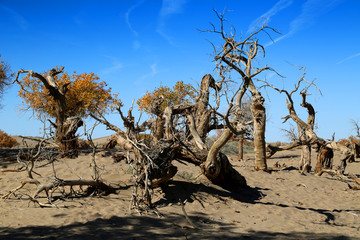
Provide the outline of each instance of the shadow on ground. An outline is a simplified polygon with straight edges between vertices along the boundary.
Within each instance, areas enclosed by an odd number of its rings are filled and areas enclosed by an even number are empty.
[[[162,186],[162,192],[164,193],[164,197],[159,201],[154,203],[155,206],[172,203],[178,203],[180,200],[184,202],[185,201],[192,202],[194,198],[194,194],[203,192],[207,194],[213,195],[218,197],[229,198],[235,199],[235,200],[247,203],[254,203],[258,200],[265,196],[259,191],[262,189],[249,187],[243,188],[231,188],[225,189],[219,186],[212,184],[208,186],[201,183],[196,183],[183,181],[171,180],[164,186]]]
[[[70,225],[58,227],[46,226],[14,228],[0,228],[0,238],[3,239],[325,239],[340,240],[355,239],[343,235],[323,234],[318,234],[302,232],[287,233],[265,232],[259,232],[237,233],[232,225],[226,224],[219,222],[209,222],[206,215],[198,217],[195,223],[201,229],[191,229],[181,225],[184,221],[184,216],[172,214],[171,216],[165,216],[161,218],[155,217],[140,216],[118,217],[113,217],[109,219],[98,219],[85,223],[75,223]]]

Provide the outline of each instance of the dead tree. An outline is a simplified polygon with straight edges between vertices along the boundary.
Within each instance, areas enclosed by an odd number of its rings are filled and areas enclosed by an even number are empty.
[[[69,157],[73,158],[78,156],[78,143],[76,135],[75,135],[79,127],[83,125],[81,118],[67,116],[66,111],[67,113],[66,95],[70,82],[59,86],[55,78],[57,74],[63,73],[64,66],[59,69],[55,68],[51,69],[47,74],[40,74],[31,70],[19,70],[17,74],[16,78],[13,83],[16,82],[20,84],[18,80],[20,74],[24,73],[28,73],[32,77],[39,79],[44,85],[53,99],[55,103],[55,123],[49,120],[52,125],[55,129],[55,142],[59,145],[59,150],[63,156]]]
[[[277,31],[267,26],[263,26],[243,39],[235,40],[235,30],[231,27],[231,33],[227,34],[225,30],[225,21],[224,14],[220,14],[215,11],[217,16],[220,21],[220,29],[218,29],[212,24],[213,29],[205,31],[219,35],[223,43],[221,47],[216,47],[213,43],[214,51],[214,58],[217,64],[216,68],[220,76],[223,80],[220,83],[221,85],[231,81],[231,73],[234,71],[240,75],[241,79],[241,87],[239,88],[234,96],[235,101],[231,101],[235,109],[240,110],[241,102],[243,95],[243,90],[245,91],[249,90],[252,96],[251,108],[252,116],[253,116],[255,156],[255,164],[257,169],[262,170],[267,170],[266,157],[265,131],[266,123],[266,113],[264,105],[265,100],[256,86],[255,87],[254,81],[258,75],[267,70],[272,70],[271,68],[265,65],[265,67],[255,67],[255,66],[262,54],[265,55],[265,48],[259,43],[258,36],[260,33],[264,33],[268,35],[268,30],[276,32]],[[231,126],[229,129],[235,131]],[[228,134],[224,131],[224,135]],[[229,123],[226,124],[229,127]]]
[[[312,105],[306,101],[307,94],[308,88],[315,84],[312,82],[308,82],[305,78],[306,73],[304,68],[301,67],[300,70],[303,70],[303,74],[295,86],[295,89],[290,92],[284,89],[280,89],[273,86],[267,83],[266,86],[270,87],[275,90],[286,95],[286,104],[288,109],[289,115],[283,117],[285,123],[288,119],[292,119],[296,123],[297,127],[298,134],[298,138],[294,144],[290,145],[291,148],[295,147],[300,146],[302,147],[300,163],[299,164],[299,170],[303,172],[309,172],[311,169],[311,145],[318,141],[318,138],[314,132],[315,116],[315,111]],[[308,116],[306,122],[301,119],[297,114],[292,97],[293,94],[299,91],[302,98],[302,102],[300,106],[306,109],[308,113]],[[268,147],[273,154],[281,149],[269,145]],[[303,82],[307,83],[309,84],[300,91],[300,87]],[[268,157],[270,157],[270,153]]]
[[[338,167],[339,171],[343,173],[346,167],[346,161],[353,156],[350,149],[337,143],[333,140],[327,141],[317,136],[317,135],[314,131],[315,115],[315,111],[312,105],[307,102],[307,91],[311,86],[315,86],[314,81],[310,82],[305,79],[305,68],[301,67],[300,69],[303,70],[303,74],[296,84],[295,89],[290,92],[284,89],[277,88],[265,81],[267,87],[269,87],[277,91],[281,94],[284,93],[286,96],[286,104],[288,109],[289,115],[283,117],[284,121],[285,122],[291,118],[296,124],[298,129],[298,139],[289,145],[285,146],[277,146],[267,145],[268,151],[267,157],[270,157],[277,152],[280,151],[292,149],[301,146],[302,148],[302,152],[299,166],[299,170],[303,172],[310,172],[311,168],[311,146],[316,145],[321,151],[318,152],[318,161],[316,167],[316,172],[320,171],[324,168],[331,168],[331,159],[333,155],[332,150],[339,150],[345,157],[341,159],[341,163]],[[299,91],[301,83],[307,83],[307,86],[303,88],[300,92],[302,99],[300,106],[306,108],[308,113],[308,117],[306,122],[299,117],[294,107],[293,94]],[[329,150],[322,150],[327,148]]]

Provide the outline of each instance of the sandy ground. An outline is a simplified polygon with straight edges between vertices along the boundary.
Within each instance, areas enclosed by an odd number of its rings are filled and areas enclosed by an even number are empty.
[[[175,163],[178,167],[178,174],[164,187],[155,189],[153,201],[160,215],[150,214],[140,215],[129,208],[132,192],[130,168],[124,161],[115,164],[110,156],[102,157],[98,154],[96,160],[101,169],[101,178],[107,183],[118,188],[116,193],[100,197],[76,197],[64,199],[58,199],[54,202],[59,208],[41,208],[27,199],[27,195],[32,195],[36,188],[30,185],[19,191],[16,197],[0,201],[0,239],[243,239],[360,239],[360,191],[350,190],[347,184],[356,185],[353,181],[337,178],[326,174],[319,177],[312,174],[301,175],[295,168],[300,157],[299,150],[279,153],[267,162],[272,167],[277,161],[288,166],[287,170],[275,171],[271,174],[254,171],[254,160],[252,155],[246,154],[244,162],[237,161],[235,155],[231,161],[237,170],[246,177],[249,188],[230,192],[210,183],[201,175],[198,167],[190,164]],[[91,179],[92,172],[90,168],[91,156],[85,152],[76,159],[63,159],[55,163],[57,177],[64,179]],[[5,195],[8,191],[17,187],[26,177],[25,172],[0,172],[0,197]],[[37,180],[44,181],[53,174],[51,164],[35,169],[41,176],[36,176]],[[4,157],[10,150],[0,150],[2,155],[0,170],[15,169],[19,166]],[[346,172],[360,176],[360,159],[349,165]],[[184,207],[195,228],[187,221],[179,201],[185,202]],[[40,201],[46,202],[45,194],[41,194]],[[335,154],[335,165],[338,164],[339,155]],[[53,196],[61,196],[58,192]],[[80,190],[76,186],[73,190]],[[44,161],[37,164],[42,165]]]

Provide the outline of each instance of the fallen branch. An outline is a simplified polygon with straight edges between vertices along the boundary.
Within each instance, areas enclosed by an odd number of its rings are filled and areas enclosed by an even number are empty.
[[[354,190],[360,190],[360,187],[358,186],[351,186],[349,183],[348,185],[349,189]]]
[[[327,173],[333,176],[343,176],[343,174],[341,170],[325,169],[320,170],[318,173],[317,173],[314,175],[319,176],[320,176],[324,173]]]
[[[357,178],[353,175],[349,174],[349,177],[355,181],[359,186],[360,184],[360,179]]]
[[[12,194],[16,195],[15,194],[18,190],[22,189],[26,184],[34,184],[38,186],[36,193],[31,197],[33,201],[41,192],[45,191],[49,201],[52,201],[49,197],[49,192],[56,188],[60,186],[64,187],[67,186],[73,187],[74,186],[90,186],[97,190],[100,190],[104,194],[108,194],[114,192],[115,190],[114,188],[98,180],[85,180],[81,179],[77,180],[62,180],[58,178],[57,177],[54,181],[44,184],[35,179],[29,179],[22,182],[21,185],[14,189],[10,191],[8,191],[10,192],[1,198],[5,199],[9,199],[7,198]]]

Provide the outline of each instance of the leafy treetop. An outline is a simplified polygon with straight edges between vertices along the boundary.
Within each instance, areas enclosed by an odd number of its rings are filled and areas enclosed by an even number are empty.
[[[162,96],[164,100],[160,107],[162,111],[167,107],[172,105],[176,105],[182,103],[189,103],[193,102],[196,96],[196,89],[190,84],[186,84],[182,81],[178,81],[172,89],[167,86],[160,86],[153,91],[148,93],[148,90],[144,96],[137,100],[137,104],[140,110],[150,113],[151,103],[158,98]]]
[[[87,73],[77,74],[75,71],[71,76],[67,72],[55,76],[56,83],[60,87],[70,82],[70,84],[66,93],[66,115],[69,117],[75,116],[86,117],[91,113],[95,114],[99,113],[103,114],[107,112],[108,108],[116,101],[117,95],[111,94],[111,88],[107,88],[107,84],[103,81],[99,82],[99,77],[93,73]],[[32,77],[29,74],[19,81],[21,88],[18,95],[23,99],[23,103],[29,108],[26,109],[32,109],[35,113],[36,118],[43,115],[55,117],[55,100],[50,96],[49,92],[39,79]]]

